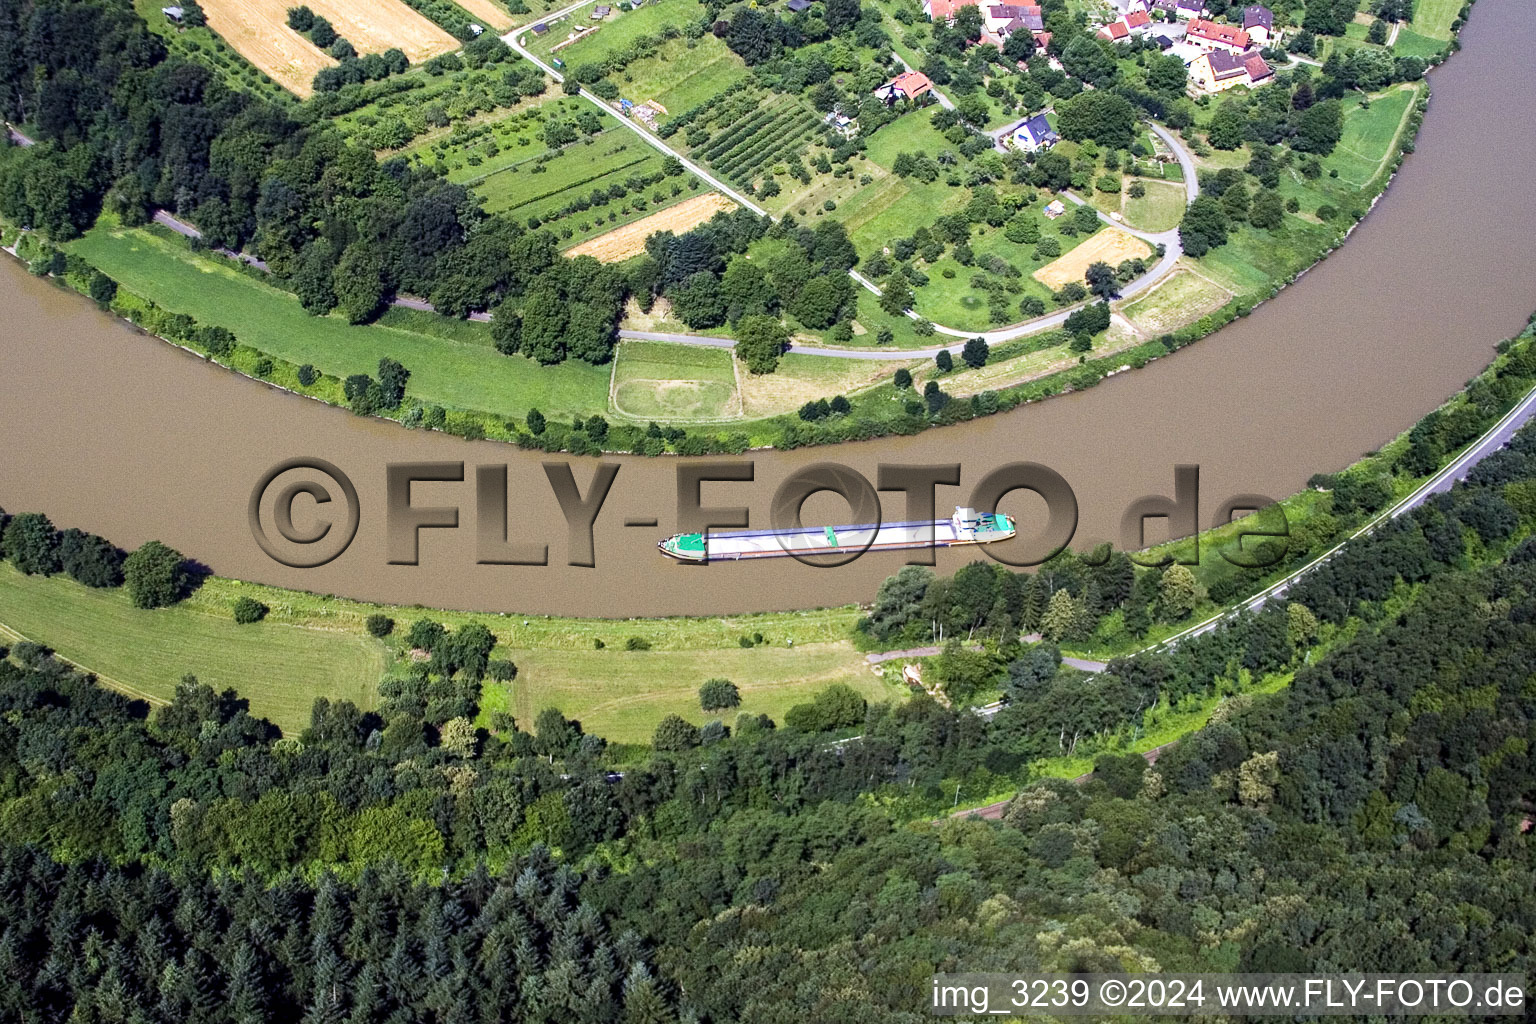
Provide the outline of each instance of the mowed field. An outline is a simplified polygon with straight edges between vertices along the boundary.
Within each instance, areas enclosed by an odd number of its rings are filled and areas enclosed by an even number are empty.
[[[569,256],[590,255],[602,262],[621,262],[644,252],[645,239],[656,232],[669,231],[681,234],[710,219],[717,213],[726,212],[735,208],[735,204],[719,193],[712,192],[705,195],[695,196],[646,217],[582,243],[568,251]]]
[[[1346,102],[1344,129],[1340,142],[1324,164],[1331,170],[1337,170],[1340,181],[1362,188],[1372,183],[1386,168],[1388,154],[1393,151],[1392,143],[1404,124],[1418,92],[1418,86],[1400,86],[1372,98],[1368,107],[1360,107],[1358,96],[1351,96]]]
[[[613,369],[612,399],[615,412],[637,420],[685,421],[716,420],[741,416],[741,402],[737,389],[732,353],[728,350],[643,341],[624,341],[619,346]]]
[[[349,40],[360,53],[377,53],[393,48],[400,48],[412,63],[418,63],[458,48],[461,44],[451,34],[399,0],[306,0],[307,6],[330,21],[339,35]],[[267,0],[280,8],[279,17],[285,16],[286,0]]]
[[[218,256],[196,255],[179,242],[142,229],[119,229],[106,217],[91,231],[67,247],[137,294],[154,294],[162,307],[232,330],[243,344],[300,365],[308,363],[336,378],[358,373],[376,374],[381,356],[395,358],[412,371],[408,395],[450,408],[491,411],[521,417],[530,407],[587,415],[606,411],[610,370],[575,360],[545,367],[526,357],[500,355],[490,340],[488,325],[393,309],[384,319],[415,329],[380,325],[350,326],[340,316],[314,317],[305,313],[294,296],[246,275]]]
[[[243,626],[234,623],[229,607],[242,591],[241,584],[213,578],[190,599],[174,607],[149,611],[134,608],[124,589],[102,590],[87,588],[66,577],[23,576],[7,562],[0,562],[0,632],[44,643],[65,658],[101,675],[103,682],[132,696],[162,703],[171,699],[182,676],[189,673],[218,690],[233,688],[249,700],[252,713],[272,720],[292,737],[306,726],[315,697],[350,700],[365,709],[376,705],[375,689],[389,660],[385,646],[359,630],[345,631],[267,621]]]
[[[741,713],[766,714],[779,723],[792,705],[811,700],[818,691],[833,683],[846,683],[873,702],[903,700],[906,690],[889,682],[897,673],[876,676],[848,641],[782,645],[783,638],[775,636],[773,646],[706,651],[632,651],[614,650],[560,651],[512,649],[505,652],[519,667],[517,679],[510,684],[486,683],[485,690],[500,689],[499,703],[509,707],[521,727],[530,727],[538,712],[550,706],[581,722],[583,730],[620,743],[648,743],[660,719],[675,713],[697,725],[718,718],[731,725]],[[741,690],[742,706],[728,711],[704,713],[699,706],[698,689],[708,678],[729,678]]]
[[[1178,269],[1150,291],[1124,307],[1122,313],[1144,333],[1152,336],[1172,331],[1222,307],[1232,297],[1230,292],[1188,269]]]
[[[312,95],[312,81],[319,71],[336,63],[307,39],[287,26],[285,4],[272,0],[207,0],[203,5],[209,27],[251,63],[285,88],[302,98]]]
[[[1442,40],[1449,40],[1451,36],[1451,26],[1457,17],[1465,0],[1415,0],[1413,18],[1410,27],[1420,34]]]
[[[1145,195],[1139,199],[1126,195],[1123,200],[1122,211],[1128,224],[1145,231],[1156,232],[1170,230],[1178,225],[1185,209],[1185,191],[1183,186],[1164,182],[1143,180]]]
[[[1053,289],[1058,289],[1070,281],[1083,281],[1085,270],[1094,262],[1105,262],[1114,267],[1126,259],[1148,257],[1154,250],[1144,241],[1118,229],[1107,228],[1101,230],[1066,254],[1035,271],[1033,277]]]

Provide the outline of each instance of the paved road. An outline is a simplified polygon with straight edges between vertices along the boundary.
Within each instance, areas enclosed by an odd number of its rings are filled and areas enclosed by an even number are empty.
[[[187,238],[201,238],[201,231],[194,226],[176,217],[164,209],[155,210],[152,220]],[[227,258],[237,260],[265,272],[269,271],[268,265],[258,257],[226,248],[219,248],[211,250]]]
[[[1185,639],[1208,632],[1239,613],[1259,609],[1271,598],[1283,596],[1295,582],[1331,559],[1349,542],[1373,531],[1383,523],[1396,518],[1420,506],[1432,496],[1447,491],[1466,476],[1473,466],[1508,443],[1515,433],[1536,415],[1536,389],[1533,389],[1487,432],[1450,463],[1404,499],[1381,513],[1331,549],[1241,604],[1192,626],[1148,649],[1169,649]]]

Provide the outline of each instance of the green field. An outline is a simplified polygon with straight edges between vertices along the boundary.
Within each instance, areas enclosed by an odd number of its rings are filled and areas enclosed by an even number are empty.
[[[366,709],[375,706],[375,685],[382,677],[389,657],[385,645],[357,630],[348,632],[270,620],[245,626],[235,625],[228,608],[247,588],[236,582],[212,579],[192,598],[172,608],[147,611],[134,608],[124,590],[93,590],[64,577],[26,577],[6,562],[0,564],[0,627],[47,645],[132,696],[163,702],[173,696],[180,678],[189,672],[217,690],[233,688],[250,701],[253,713],[271,719],[292,736],[307,724],[313,700],[319,696],[348,699]]]
[[[583,62],[603,62],[616,52],[625,48],[642,36],[656,36],[669,26],[680,31],[691,21],[697,23],[702,15],[701,9],[690,0],[654,0],[635,11],[623,11],[615,7],[606,19],[598,21],[591,20],[592,8],[582,8],[573,12],[566,20],[550,24],[551,30],[542,37],[529,36],[525,44],[533,53],[545,56],[559,43],[566,39],[570,30],[578,25],[592,26],[584,38],[560,49],[558,56],[571,68]]]
[[[510,698],[500,698],[525,728],[542,708],[553,706],[582,723],[583,730],[622,743],[648,743],[657,723],[667,714],[677,714],[697,724],[719,717],[730,725],[740,713],[766,714],[778,722],[790,706],[810,699],[817,691],[833,683],[847,683],[873,701],[904,699],[905,689],[887,682],[895,673],[877,677],[849,642],[802,644],[797,636],[794,648],[780,646],[776,635],[774,646],[684,652],[591,650],[582,652],[512,649],[506,652],[519,667],[518,677],[510,686]],[[704,714],[698,702],[698,688],[707,678],[729,678],[741,690],[741,708]],[[503,686],[487,681],[487,690]]]
[[[1417,94],[1414,88],[1395,88],[1372,99],[1368,108],[1361,108],[1356,97],[1347,100],[1343,135],[1335,151],[1324,163],[1325,168],[1338,170],[1340,181],[1363,189],[1385,170],[1387,157],[1392,150],[1392,144]]]
[[[729,350],[640,341],[625,341],[618,346],[613,373],[613,399],[615,412],[636,420],[716,420],[739,415],[740,409],[732,356]]]
[[[1400,56],[1415,56],[1427,59],[1437,55],[1446,48],[1447,40],[1433,39],[1405,27],[1400,29],[1398,37],[1393,46],[1393,54]]]
[[[303,311],[295,297],[243,274],[220,257],[196,255],[179,242],[142,229],[119,229],[105,219],[69,248],[132,291],[152,298],[161,306],[231,330],[245,344],[297,364],[309,363],[333,377],[376,372],[380,356],[394,357],[412,371],[407,393],[422,401],[459,409],[488,411],[507,416],[523,416],[531,406],[552,413],[601,413],[607,408],[609,369],[574,360],[545,367],[526,357],[501,355],[491,345],[487,324],[458,324],[434,333],[379,325],[351,326],[338,316],[312,317]]]
[[[1122,211],[1128,224],[1145,231],[1158,232],[1168,230],[1177,226],[1184,213],[1186,196],[1184,186],[1154,181],[1143,181],[1147,193],[1140,199],[1126,196],[1123,201]]]
[[[1411,27],[1419,34],[1447,42],[1452,37],[1451,26],[1458,16],[1465,0],[1416,0]]]
[[[150,611],[133,608],[124,590],[93,590],[64,577],[27,577],[0,560],[0,636],[10,643],[24,637],[45,644],[130,696],[164,703],[187,672],[219,690],[232,687],[251,702],[252,713],[271,719],[291,736],[304,729],[315,697],[350,700],[365,709],[376,705],[376,686],[400,656],[398,635],[415,619],[429,617],[455,630],[470,622],[482,623],[498,637],[497,657],[508,657],[520,668],[509,697],[503,684],[487,683],[486,706],[511,707],[525,728],[542,708],[557,705],[589,730],[619,741],[646,741],[660,718],[671,712],[702,722],[696,688],[706,679],[723,675],[743,690],[743,709],[782,720],[783,711],[832,682],[847,682],[874,700],[900,697],[901,691],[873,674],[848,639],[860,611],[856,606],[720,617],[616,620],[480,614],[378,605],[209,577],[193,595],[174,607]],[[264,621],[242,627],[232,620],[231,605],[239,596],[253,597],[272,609]],[[364,633],[364,619],[373,612],[389,615],[399,624],[396,635],[381,642]],[[653,647],[648,651],[625,651],[628,638],[642,638]],[[739,640],[758,632],[764,637],[760,645],[743,649]]]

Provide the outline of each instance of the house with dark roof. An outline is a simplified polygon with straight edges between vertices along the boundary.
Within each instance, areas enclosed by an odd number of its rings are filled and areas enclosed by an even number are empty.
[[[1198,91],[1209,94],[1218,93],[1237,86],[1251,87],[1264,84],[1273,79],[1274,73],[1256,49],[1241,54],[1218,49],[1203,54],[1189,65],[1190,80]]]
[[[984,17],[984,30],[1002,41],[1014,32],[1022,30],[1033,32],[1043,31],[1044,25],[1042,8],[1036,5],[994,4],[982,8]]]
[[[1161,51],[1165,51],[1171,50],[1174,45],[1173,40],[1166,35],[1159,34],[1154,37],[1154,41],[1158,46]]]
[[[1161,11],[1166,15],[1182,20],[1187,20],[1201,16],[1204,10],[1203,0],[1153,0],[1152,8]]]
[[[1251,5],[1243,8],[1241,23],[1243,30],[1247,31],[1254,42],[1260,45],[1267,45],[1273,36],[1274,16],[1270,9],[1261,5]]]
[[[591,16],[592,20],[602,20],[612,13],[612,6],[604,5],[600,5],[594,8]]]
[[[789,0],[787,6],[790,11],[795,12],[799,12],[807,10],[813,6],[811,0]]]
[[[1045,113],[1039,113],[1017,125],[1011,136],[1015,145],[1026,152],[1034,152],[1049,148],[1059,141],[1059,136],[1051,127]]]

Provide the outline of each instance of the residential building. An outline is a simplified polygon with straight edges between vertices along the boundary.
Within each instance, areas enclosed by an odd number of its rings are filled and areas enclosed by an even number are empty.
[[[981,0],[923,0],[923,11],[932,21],[948,23],[953,20],[960,8],[968,6],[981,7]]]
[[[1189,70],[1190,80],[1197,91],[1209,94],[1219,93],[1237,86],[1251,87],[1264,84],[1273,79],[1274,73],[1256,50],[1238,54],[1219,49],[1203,54],[1190,64]]]
[[[1251,5],[1244,8],[1242,15],[1242,28],[1249,33],[1250,37],[1255,44],[1262,46],[1268,45],[1273,37],[1274,25],[1274,16],[1270,9],[1261,5]]]
[[[1190,22],[1186,32],[1185,40],[1207,51],[1222,49],[1234,54],[1241,53],[1249,48],[1250,38],[1247,32],[1240,28],[1203,19],[1197,18]]]
[[[1049,124],[1046,114],[1040,112],[1017,126],[1011,136],[1015,145],[1026,152],[1034,152],[1049,148],[1059,141],[1059,137]]]
[[[1123,19],[1132,35],[1143,35],[1150,32],[1152,24],[1150,14],[1144,10],[1128,12]]]
[[[1099,38],[1117,42],[1124,41],[1130,37],[1130,32],[1124,20],[1122,19],[1101,26],[1096,34]]]
[[[1006,40],[1014,31],[1042,32],[1044,27],[1042,7],[1031,5],[997,4],[983,7],[984,23],[984,31],[999,40]]]
[[[890,106],[900,99],[914,100],[932,91],[932,84],[926,75],[916,71],[907,71],[900,74],[874,91],[874,96]]]
[[[1204,13],[1203,0],[1153,0],[1152,8],[1179,20],[1188,20],[1199,17]]]

